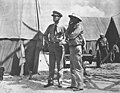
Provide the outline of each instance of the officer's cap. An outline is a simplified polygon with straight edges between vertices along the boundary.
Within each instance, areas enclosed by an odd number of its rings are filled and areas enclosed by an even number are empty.
[[[62,17],[63,16],[60,12],[56,11],[53,11],[53,14],[50,16],[57,16]]]
[[[82,18],[76,14],[74,13],[70,14],[72,15],[67,15],[71,18],[76,18],[80,21],[82,21]]]

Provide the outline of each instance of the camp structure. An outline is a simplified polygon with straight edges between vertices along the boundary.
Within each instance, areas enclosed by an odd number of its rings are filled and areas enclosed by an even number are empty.
[[[33,73],[37,73],[37,71],[38,61],[40,48],[42,47],[42,43],[43,35],[39,27],[39,18],[40,11],[39,2],[36,0],[0,0],[0,67],[4,67],[5,69],[5,73],[8,73],[14,75],[18,75],[20,72],[21,67],[20,62],[19,62],[21,58],[23,58],[25,62],[24,65],[24,73],[28,74],[29,72],[27,71],[32,71]],[[19,53],[22,49],[22,52],[25,52],[25,56],[20,55],[20,53]],[[22,44],[22,48],[21,46]]]
[[[101,33],[105,34],[107,30],[108,26],[110,22],[110,18],[106,17],[83,17],[82,20],[83,20],[82,24],[83,22],[84,32],[84,36],[87,42],[87,47],[86,45],[87,49],[87,53],[90,51],[88,50],[92,50],[94,55],[95,55],[95,46],[96,42],[100,36],[100,32]]]
[[[112,17],[111,18],[110,23],[105,36],[107,37],[109,44],[110,50],[112,50],[114,45],[117,45],[118,47],[119,50],[120,49],[120,15],[119,13],[118,15],[116,15]],[[117,51],[119,52],[114,54],[113,53],[112,60],[115,62],[120,62],[120,51],[119,53],[120,50]]]

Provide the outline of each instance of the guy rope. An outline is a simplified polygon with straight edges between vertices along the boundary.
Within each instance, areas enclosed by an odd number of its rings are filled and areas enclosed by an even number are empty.
[[[115,59],[115,52],[119,52],[119,48],[118,48],[117,44],[114,44],[112,48],[108,54],[101,62],[102,63],[104,63],[106,60],[106,58],[107,60],[110,55],[110,60],[112,63]]]

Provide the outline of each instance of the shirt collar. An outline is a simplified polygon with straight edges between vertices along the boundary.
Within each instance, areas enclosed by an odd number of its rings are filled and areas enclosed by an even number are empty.
[[[57,25],[57,27],[61,27],[62,25],[60,22],[57,24],[54,23],[54,25]]]

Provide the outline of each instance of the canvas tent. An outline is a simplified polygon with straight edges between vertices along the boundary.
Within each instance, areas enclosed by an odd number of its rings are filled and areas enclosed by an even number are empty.
[[[111,20],[109,26],[107,30],[106,36],[108,39],[110,46],[111,49],[113,45],[118,42],[118,41],[120,37],[120,15],[113,17],[111,17]]]
[[[106,36],[108,40],[110,49],[111,50],[114,44],[118,44],[117,45],[119,48],[120,50],[120,14],[112,17],[111,18],[110,23],[106,33]],[[120,52],[116,58],[117,63],[119,61],[120,63],[119,59],[120,61]]]
[[[84,30],[84,36],[87,42],[87,54],[91,48],[92,52],[93,50],[93,55],[95,55],[96,54],[95,49],[95,45],[97,40],[100,36],[99,37],[100,33],[101,33],[105,34],[107,30],[108,26],[110,22],[110,18],[106,17],[82,17]]]
[[[22,40],[23,40],[28,43],[24,44],[26,45],[26,51],[25,51],[27,55],[26,56],[27,60],[32,66],[32,68],[36,68],[35,70],[37,69],[36,66],[33,65],[37,63],[33,62],[37,60],[34,60],[39,58],[33,58],[37,55],[36,57],[38,57],[39,47],[37,46],[40,46],[42,41],[41,42],[42,33],[37,31],[38,29],[38,22],[39,24],[38,16],[36,12],[37,12],[36,10],[39,6],[35,7],[40,3],[37,0],[0,0],[0,66],[6,67],[5,68],[5,72],[7,73],[11,73],[9,72],[18,70],[17,65],[17,61],[20,59],[14,59],[17,57],[16,54],[16,53],[19,49],[19,41]],[[33,30],[27,27],[23,22],[25,23],[32,28],[36,30]],[[13,61],[15,61],[16,65],[13,65]],[[11,69],[13,68],[14,70]],[[35,2],[37,1],[37,3]]]

